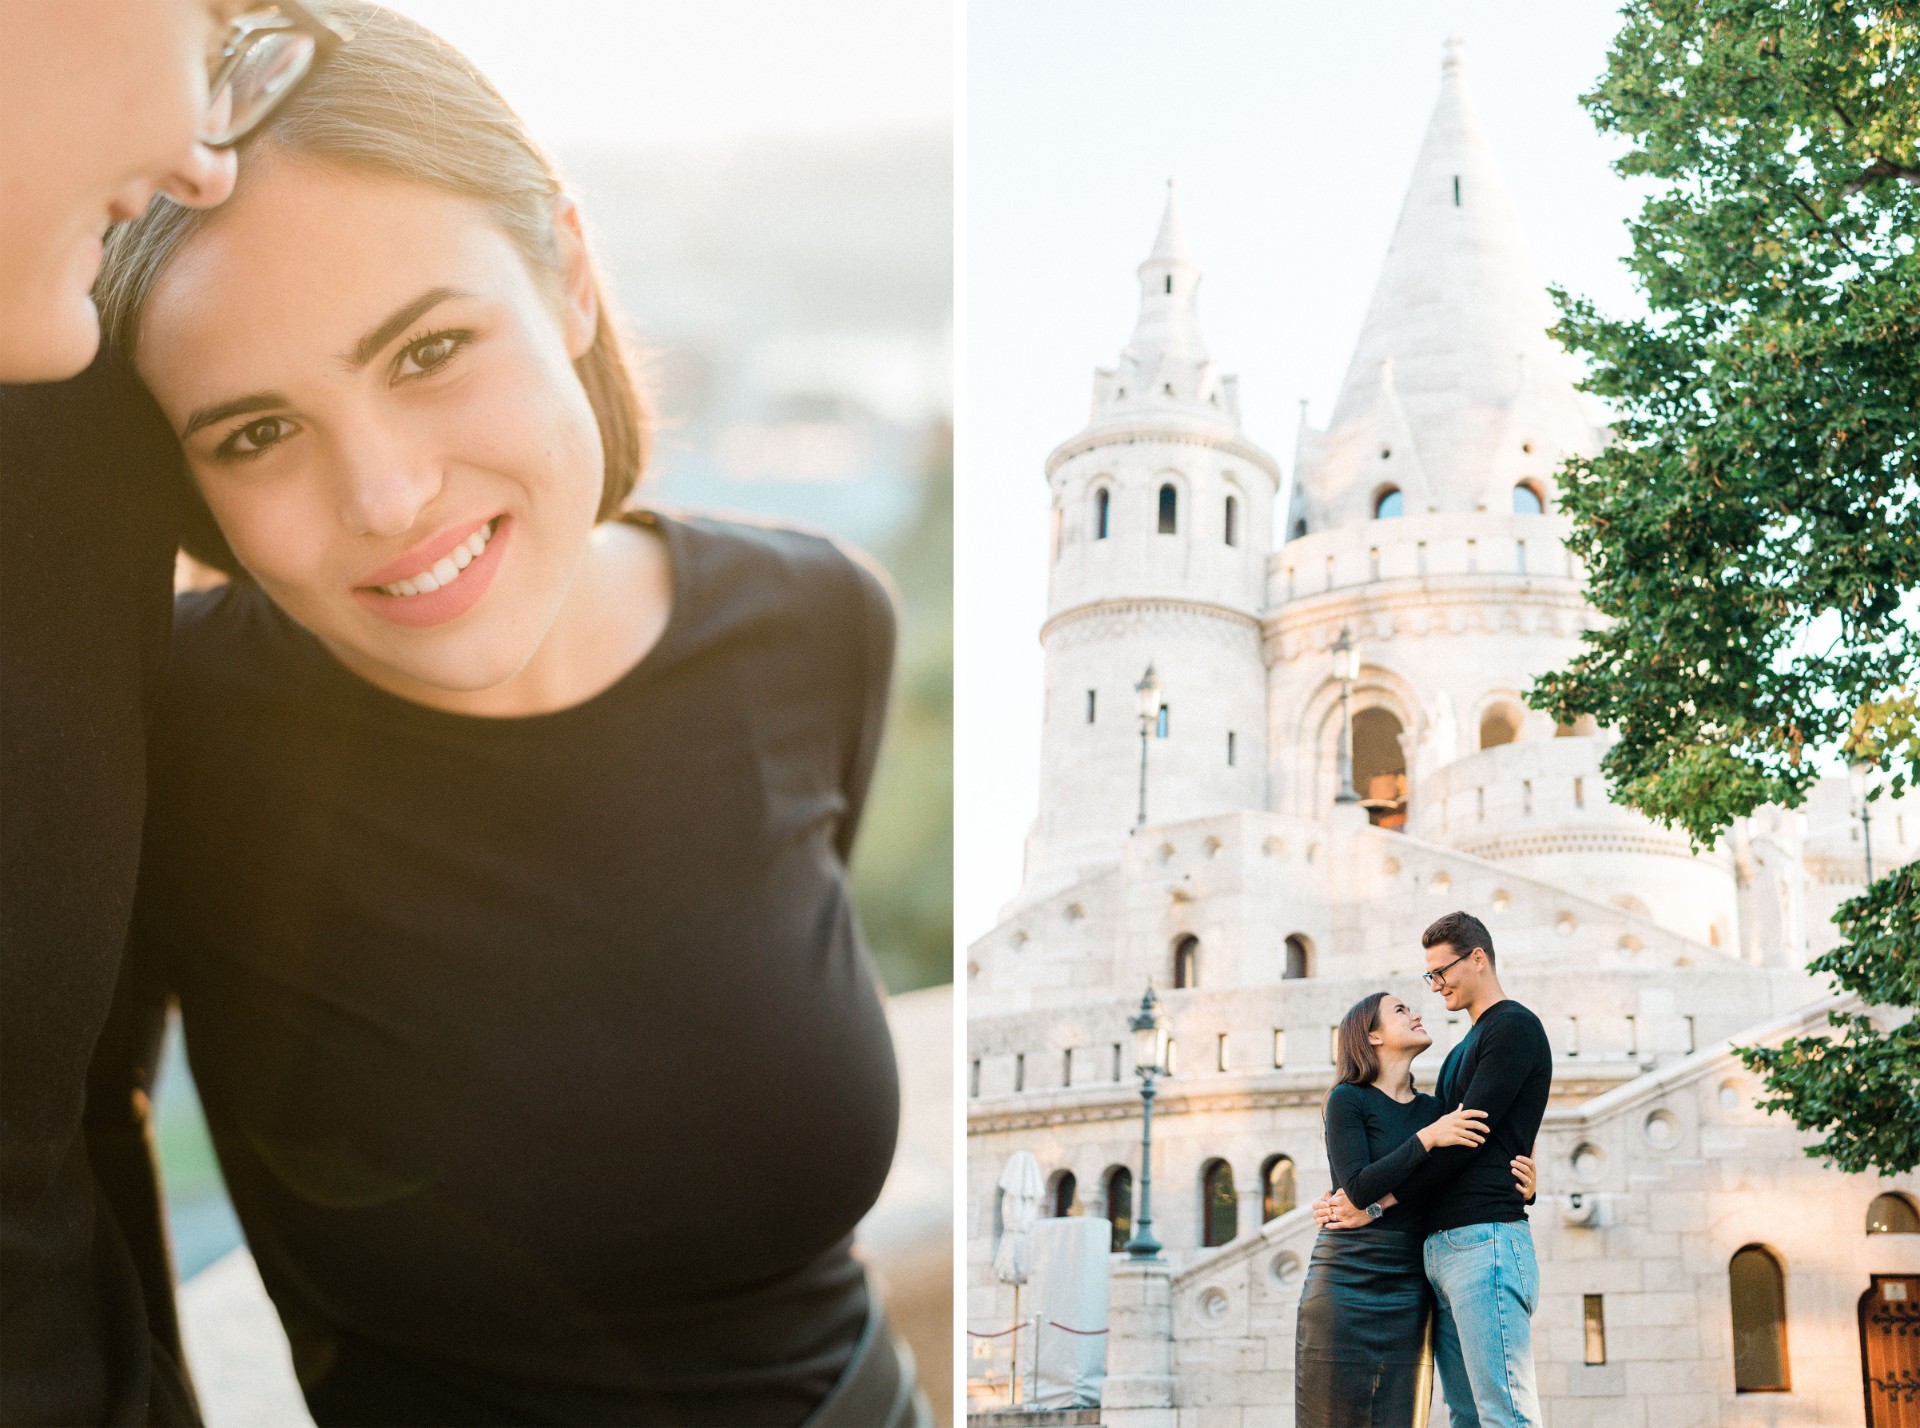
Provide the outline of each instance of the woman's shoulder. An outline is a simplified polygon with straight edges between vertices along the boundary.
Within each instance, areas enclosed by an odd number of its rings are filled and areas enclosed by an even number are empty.
[[[891,647],[896,620],[893,584],[873,557],[824,533],[803,526],[733,514],[663,508],[635,512],[634,521],[659,528],[667,542],[671,559],[691,567],[675,574],[676,591],[694,591],[703,618],[730,627],[745,623],[792,625],[797,638],[851,636],[856,648]]]
[[[635,520],[668,528],[669,542],[693,547],[688,553],[705,566],[755,574],[787,594],[820,593],[859,584],[884,597],[890,594],[888,579],[872,557],[814,528],[738,514],[664,508],[636,512]],[[684,541],[672,542],[672,526],[684,533]]]
[[[1328,1093],[1326,1104],[1330,1111],[1337,1107],[1344,1109],[1358,1110],[1366,1106],[1369,1099],[1368,1088],[1356,1082],[1341,1082],[1335,1084]]]

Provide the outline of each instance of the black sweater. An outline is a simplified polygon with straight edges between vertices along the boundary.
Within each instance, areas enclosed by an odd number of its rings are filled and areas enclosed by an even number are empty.
[[[1428,1153],[1417,1133],[1443,1114],[1441,1102],[1433,1095],[1416,1092],[1411,1102],[1400,1103],[1374,1086],[1341,1082],[1330,1091],[1325,1107],[1325,1134],[1332,1180],[1356,1207],[1365,1208],[1401,1186],[1425,1160]],[[1396,1203],[1382,1215],[1381,1223],[1419,1225],[1418,1206],[1410,1208],[1406,1195],[1396,1193]]]
[[[98,1105],[100,1143],[119,1146],[120,1186],[111,1194],[90,1165],[82,1127],[88,1066],[108,1014],[133,902],[147,784],[145,725],[167,652],[179,454],[165,421],[123,364],[106,355],[72,382],[0,389],[0,1379],[0,1423],[30,1425],[184,1423],[198,1419],[179,1369],[169,1267],[145,1137],[145,1096],[119,1095]]]
[[[1447,1057],[1435,1087],[1442,1114],[1463,1105],[1488,1112],[1489,1137],[1478,1147],[1446,1146],[1434,1150],[1395,1192],[1399,1198],[1423,1203],[1429,1233],[1479,1223],[1523,1220],[1527,1214],[1509,1163],[1516,1156],[1531,1153],[1550,1093],[1552,1066],[1550,1046],[1537,1015],[1509,998],[1487,1009]]]
[[[868,1306],[849,1236],[882,1187],[899,1113],[894,1064],[873,970],[854,924],[846,865],[884,718],[894,631],[880,581],[821,537],[717,521],[658,518],[672,569],[673,607],[660,641],[625,677],[579,706],[525,718],[464,717],[397,699],[352,676],[250,583],[182,599],[154,758],[153,810],[132,962],[149,984],[179,989],[190,1059],[228,1185],[319,1424],[797,1424],[847,1363]]]

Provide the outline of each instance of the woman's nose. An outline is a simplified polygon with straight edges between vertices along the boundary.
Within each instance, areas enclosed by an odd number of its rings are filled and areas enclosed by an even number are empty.
[[[188,207],[203,208],[217,206],[232,194],[237,172],[237,160],[233,147],[213,148],[195,141],[186,157],[161,183],[161,189],[178,202]]]
[[[390,450],[378,453],[371,452],[348,468],[342,495],[341,517],[344,527],[354,534],[394,538],[414,528],[424,511],[440,493],[441,483],[437,467],[404,459],[398,452]]]

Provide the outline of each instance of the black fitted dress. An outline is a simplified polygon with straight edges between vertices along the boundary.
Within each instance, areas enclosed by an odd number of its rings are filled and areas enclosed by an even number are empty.
[[[227,1182],[317,1424],[796,1425],[807,1419],[849,1363],[870,1308],[850,1237],[887,1176],[899,1114],[895,1066],[874,970],[854,921],[846,864],[883,722],[894,632],[890,599],[878,578],[822,537],[714,520],[656,516],[672,567],[673,610],[658,643],[626,676],[580,705],[531,718],[468,718],[403,701],[353,677],[249,583],[182,599],[156,744],[153,815],[136,921],[136,967],[179,992],[189,1055]]]
[[[1434,1301],[1423,1267],[1424,1226],[1418,1205],[1396,1204],[1365,1229],[1322,1229],[1314,1247],[1298,1313],[1295,1428],[1425,1428],[1431,1396],[1432,1364],[1428,1329]],[[1404,1105],[1374,1087],[1343,1082],[1330,1092],[1324,1113],[1331,1177],[1356,1206],[1366,1207],[1394,1190],[1427,1156],[1416,1132],[1440,1117],[1442,1102],[1421,1092]]]

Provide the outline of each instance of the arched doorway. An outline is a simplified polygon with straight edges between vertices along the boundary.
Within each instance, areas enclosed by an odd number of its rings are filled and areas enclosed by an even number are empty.
[[[1304,935],[1295,933],[1288,936],[1285,941],[1285,957],[1283,969],[1283,979],[1303,979],[1312,976],[1312,945]]]
[[[1729,1285],[1733,1335],[1734,1377],[1737,1392],[1791,1392],[1782,1265],[1772,1251],[1758,1244],[1743,1247],[1733,1255],[1729,1265]]]
[[[1117,1165],[1109,1168],[1103,1178],[1106,1216],[1112,1224],[1110,1247],[1112,1252],[1122,1252],[1132,1236],[1132,1179],[1129,1167]]]
[[[1920,1275],[1875,1275],[1859,1301],[1858,1314],[1867,1428],[1904,1428],[1920,1419],[1920,1403],[1914,1399],[1913,1385],[1920,1380],[1920,1301]]]
[[[1375,707],[1359,710],[1353,717],[1353,781],[1374,826],[1397,829],[1405,827],[1407,810],[1407,768],[1401,741],[1403,727],[1399,719],[1387,709]]]
[[[1290,1156],[1276,1155],[1269,1158],[1262,1166],[1262,1215],[1263,1223],[1287,1213],[1295,1208],[1297,1197],[1295,1168]]]
[[[1237,1231],[1238,1204],[1231,1168],[1225,1160],[1216,1158],[1207,1162],[1202,1171],[1202,1209],[1203,1247],[1213,1247],[1230,1243]]]
[[[1200,944],[1197,937],[1190,934],[1180,938],[1174,949],[1172,986],[1176,989],[1194,989],[1198,987],[1199,975],[1198,961]]]

